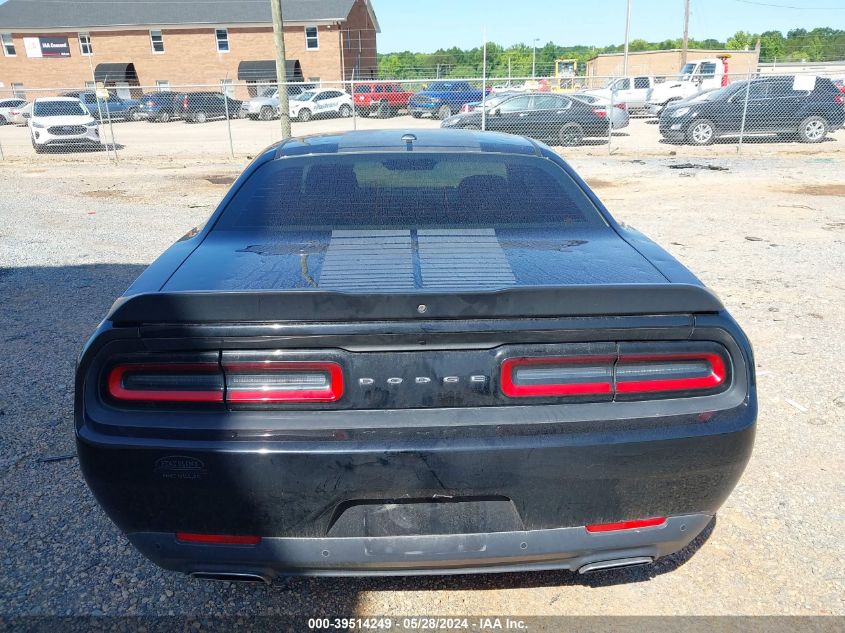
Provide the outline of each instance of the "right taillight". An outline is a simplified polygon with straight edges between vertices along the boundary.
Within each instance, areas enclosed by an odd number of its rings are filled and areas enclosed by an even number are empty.
[[[625,400],[680,396],[707,395],[725,390],[729,376],[729,364],[726,356],[714,346],[701,351],[655,352],[622,349],[619,354],[607,357],[578,357],[540,356],[505,358],[500,365],[500,385],[503,395],[509,398],[562,398],[578,396],[592,396]]]
[[[625,394],[668,392],[709,390],[720,387],[726,380],[726,366],[722,357],[716,353],[690,353],[688,354],[633,354],[620,356],[615,369],[616,393]]]
[[[841,94],[839,94],[834,96],[835,103],[838,105],[842,105],[845,104],[845,95]]]

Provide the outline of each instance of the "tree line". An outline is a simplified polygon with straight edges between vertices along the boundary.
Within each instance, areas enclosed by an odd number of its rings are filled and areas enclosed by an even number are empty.
[[[757,34],[739,30],[725,41],[713,39],[690,39],[688,47],[698,49],[723,49],[738,50],[753,49],[760,39],[760,61],[764,63],[798,61],[835,61],[845,59],[845,30],[822,27],[810,30],[793,28],[784,35],[781,31],[768,31]],[[577,59],[580,74],[584,74],[585,62],[598,54],[619,53],[625,48],[621,44],[601,47],[581,45],[563,46],[550,42],[536,48],[536,64],[533,46],[521,43],[505,47],[492,42],[487,47],[488,75],[498,77],[527,77],[536,71],[536,76],[548,76],[554,74],[554,62],[558,59]],[[482,75],[483,51],[481,46],[467,50],[456,47],[438,50],[432,53],[416,53],[409,51],[379,54],[379,75],[384,78],[406,79],[444,77],[469,77]],[[682,39],[678,38],[653,43],[639,38],[629,42],[630,52],[682,48]]]

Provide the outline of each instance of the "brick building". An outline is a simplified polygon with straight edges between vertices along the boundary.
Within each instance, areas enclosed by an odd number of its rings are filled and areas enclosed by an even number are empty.
[[[275,53],[270,1],[224,2],[217,0],[110,0],[106,2],[54,2],[47,0],[9,0],[0,6],[0,96],[12,92],[23,95],[31,88],[71,89],[90,85],[101,80],[124,96],[137,93],[141,87],[165,89],[182,85],[222,86],[245,83],[253,95],[259,85],[275,82]],[[285,45],[288,62],[288,80],[334,81],[356,77],[374,77],[377,69],[376,38],[380,28],[370,0],[283,0]],[[248,90],[239,88],[242,97]]]

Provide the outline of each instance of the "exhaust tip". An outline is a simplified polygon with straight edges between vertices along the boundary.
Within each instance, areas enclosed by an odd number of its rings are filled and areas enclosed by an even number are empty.
[[[578,569],[578,574],[584,574],[597,571],[647,565],[653,563],[654,559],[651,557],[634,557],[630,558],[624,558],[601,561],[586,564]]]
[[[207,580],[226,582],[255,583],[263,583],[269,586],[272,582],[272,578],[261,574],[246,572],[216,572],[203,571],[199,572],[193,572],[189,574],[192,578]]]

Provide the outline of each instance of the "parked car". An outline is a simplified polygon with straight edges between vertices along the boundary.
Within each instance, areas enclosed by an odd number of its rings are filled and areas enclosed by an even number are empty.
[[[181,113],[186,122],[193,123],[204,123],[209,120],[224,118],[239,118],[243,117],[242,108],[243,102],[232,98],[219,92],[193,92],[189,93],[182,93],[178,96],[181,103]]]
[[[101,146],[97,121],[91,115],[79,99],[68,97],[50,97],[48,98],[37,98],[33,103],[33,112],[28,122],[32,145],[36,153],[41,153],[51,147],[90,145]]]
[[[842,128],[845,123],[845,96],[827,78],[810,78],[815,82],[805,86],[793,76],[783,75],[736,82],[722,89],[707,93],[699,98],[678,104],[670,104],[662,113],[659,120],[660,132],[666,140],[702,145],[712,144],[719,137],[738,136],[743,129],[742,122],[745,114],[744,134],[775,134],[794,137],[803,142],[814,143],[823,141],[829,132]]]
[[[26,99],[14,98],[12,99],[0,99],[0,125],[5,125],[13,122],[11,112],[17,110],[26,105]]]
[[[493,92],[483,101],[471,102],[463,105],[460,109],[459,113],[466,113],[475,111],[481,109],[483,104],[486,108],[491,108],[507,98],[519,94],[525,94],[525,91],[512,90],[508,91]]]
[[[607,114],[610,119],[614,130],[622,129],[626,127],[630,124],[630,113],[627,104],[620,102],[613,102],[603,97],[580,93],[576,93],[569,96],[574,99],[585,103],[593,107],[604,107]]]
[[[263,91],[261,95],[255,97],[244,103],[242,107],[244,116],[254,120],[270,120],[278,117],[279,109],[279,96],[277,88],[273,87],[269,87]],[[297,83],[287,85],[289,99],[298,95],[305,91],[316,90],[319,85],[312,83]]]
[[[468,81],[434,81],[422,91],[413,95],[409,101],[409,111],[414,118],[420,118],[425,114],[429,114],[433,117],[444,120],[458,112],[464,104],[481,101],[484,95],[482,90],[474,87]]]
[[[354,103],[357,110],[364,116],[377,112],[381,116],[393,116],[400,110],[407,109],[412,93],[408,91],[399,83],[379,82],[368,82],[366,83],[356,83],[354,87]]]
[[[485,126],[487,130],[517,134],[541,140],[552,140],[566,146],[572,146],[582,144],[585,137],[607,137],[609,129],[606,106],[590,106],[582,101],[564,95],[545,93],[527,93],[508,97],[487,110]],[[471,129],[480,130],[482,123],[480,109],[469,113],[456,115],[443,121],[441,127],[446,128]]]
[[[183,114],[182,102],[178,93],[166,91],[146,94],[141,97],[139,107],[139,114],[141,118],[145,118],[150,122],[160,122],[165,123],[175,119],[181,118]]]
[[[137,121],[141,119],[138,100],[130,99],[125,99],[113,94],[109,94],[108,98],[102,98],[98,100],[94,91],[71,91],[62,95],[80,100],[94,118],[99,118],[102,112],[102,119],[122,120]]]
[[[649,92],[646,106],[649,114],[658,117],[667,106],[679,101],[686,100],[702,93],[713,91],[727,86],[730,81],[728,61],[729,55],[712,58],[696,60],[685,64],[677,77],[668,79],[655,85]]]
[[[289,99],[289,114],[291,118],[304,123],[316,117],[329,117],[333,116],[350,117],[353,113],[353,101],[350,94],[336,89],[325,89],[321,90],[306,91]]]
[[[651,92],[655,85],[655,78],[651,76],[636,76],[611,79],[603,89],[588,89],[576,94],[590,95],[603,98],[614,103],[625,103],[629,112],[645,113],[649,109],[647,102]]]
[[[737,483],[752,453],[757,407],[754,358],[747,337],[716,296],[670,254],[640,233],[619,224],[567,162],[545,145],[510,135],[449,130],[382,130],[308,137],[270,146],[249,165],[204,227],[182,238],[153,263],[116,302],[85,346],[76,365],[74,423],[79,465],[94,497],[137,549],[162,567],[199,577],[270,582],[278,575],[418,574],[553,569],[587,572],[650,563],[683,549],[705,529]]]
[[[14,108],[9,111],[9,122],[16,125],[26,126],[30,117],[32,116],[33,103],[31,102],[17,108]]]

